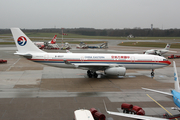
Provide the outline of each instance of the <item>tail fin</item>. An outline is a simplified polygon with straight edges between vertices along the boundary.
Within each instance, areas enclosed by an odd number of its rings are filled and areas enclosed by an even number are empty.
[[[50,42],[49,40],[49,43],[54,44],[56,43],[56,40],[57,36],[56,34]]]
[[[45,52],[41,50],[36,46],[34,44],[19,28],[11,28],[11,30],[14,40],[16,44],[17,50],[18,48],[18,53],[20,54],[24,54],[28,52],[34,52],[43,53]]]
[[[175,82],[174,83],[175,89],[178,93],[179,89],[179,83],[177,71],[175,61],[173,61],[174,71],[174,78]]]
[[[163,49],[168,50],[169,50],[170,46],[172,45],[168,43],[167,44],[165,48]]]

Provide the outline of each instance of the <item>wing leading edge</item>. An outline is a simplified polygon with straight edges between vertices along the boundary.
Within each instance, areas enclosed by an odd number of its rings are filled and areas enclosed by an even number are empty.
[[[72,63],[66,60],[64,60],[65,64],[69,64],[73,65],[77,68],[81,68],[90,69],[100,70],[105,69],[109,67],[125,67],[123,65],[115,64],[108,64],[94,63]]]
[[[142,89],[150,91],[159,93],[168,95],[173,96],[173,94],[166,92],[164,92],[156,90],[146,88],[142,88]]]

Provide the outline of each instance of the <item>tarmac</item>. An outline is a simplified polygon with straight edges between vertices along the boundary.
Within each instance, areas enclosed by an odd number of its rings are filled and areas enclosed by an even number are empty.
[[[69,69],[52,67],[32,62],[13,54],[17,50],[15,45],[0,45],[0,59],[5,59],[9,61],[5,64],[0,64],[0,120],[72,120],[74,117],[74,111],[78,109],[85,109],[96,108],[97,110],[105,115],[107,120],[130,120],[132,119],[107,114],[104,107],[103,100],[104,100],[109,111],[122,112],[121,107],[121,103],[128,103],[142,107],[145,111],[145,115],[150,116],[162,117],[166,112],[146,95],[148,94],[174,115],[180,113],[170,108],[175,106],[171,97],[165,95],[142,90],[141,87],[150,88],[168,92],[172,89],[174,89],[174,79],[173,77],[174,73],[172,63],[170,66],[155,70],[155,78],[150,77],[151,70],[127,70],[126,76],[108,76],[102,75],[102,71],[98,72],[98,78],[88,78],[85,70],[77,69]],[[75,44],[70,52],[107,53],[142,53],[143,51],[152,48],[140,47],[127,47],[110,44],[109,49],[88,49],[84,50],[75,49]],[[180,59],[170,59],[171,62],[176,61],[177,70],[180,71]],[[44,50],[50,52],[66,52],[62,50]],[[169,50],[178,51],[180,54],[180,49],[171,49]],[[167,53],[165,57],[171,54]]]

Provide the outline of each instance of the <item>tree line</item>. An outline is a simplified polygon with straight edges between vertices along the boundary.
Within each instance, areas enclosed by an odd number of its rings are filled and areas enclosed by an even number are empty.
[[[157,28],[152,30],[150,29],[145,29],[137,28],[129,29],[131,28],[117,29],[103,29],[85,28],[66,28],[62,30],[64,31],[62,32],[67,33],[72,33],[81,35],[94,36],[107,36],[122,37],[126,37],[130,35],[132,35],[136,37],[180,37],[180,29],[164,29],[166,30],[159,29]],[[57,33],[62,34],[61,29],[62,28],[44,28],[42,29],[20,29],[24,32],[30,32],[39,33],[37,32],[44,33]],[[11,34],[10,29],[0,29],[0,34]]]

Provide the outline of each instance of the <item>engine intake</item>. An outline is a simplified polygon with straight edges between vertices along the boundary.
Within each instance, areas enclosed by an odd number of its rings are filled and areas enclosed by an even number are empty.
[[[112,67],[108,68],[103,72],[108,75],[121,76],[125,76],[126,70],[126,68],[124,67]]]

